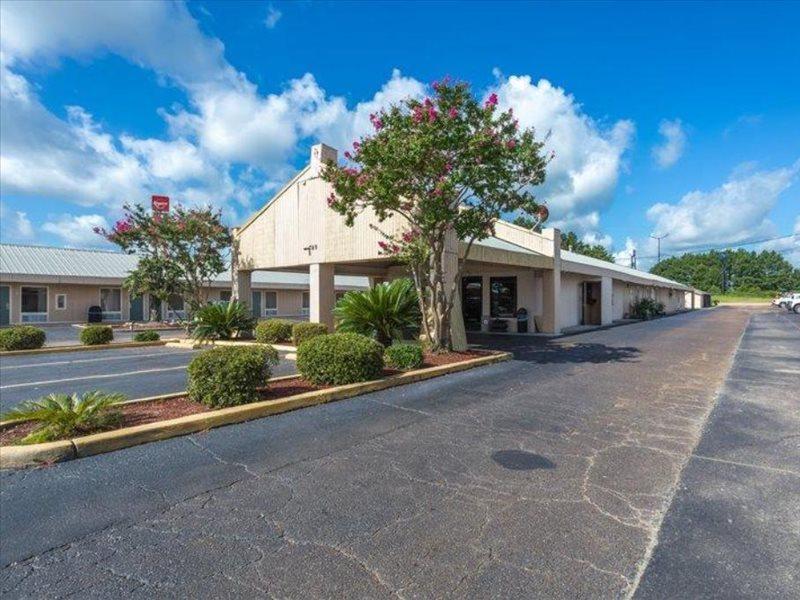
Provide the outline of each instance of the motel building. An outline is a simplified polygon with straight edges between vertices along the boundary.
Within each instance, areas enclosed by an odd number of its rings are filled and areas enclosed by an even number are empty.
[[[466,346],[466,331],[504,330],[514,334],[527,327],[528,333],[558,334],[576,327],[609,325],[628,316],[633,302],[646,296],[663,303],[668,313],[701,307],[701,298],[691,287],[654,275],[560,249],[560,231],[550,228],[538,233],[498,220],[494,236],[473,245],[461,281],[459,300],[454,309],[452,332],[456,347]],[[342,217],[326,206],[332,187],[320,177],[325,162],[337,160],[337,150],[320,143],[312,147],[310,163],[290,180],[270,201],[234,232],[239,241],[240,263],[235,283],[240,298],[249,299],[262,271],[293,273],[309,277],[310,320],[333,326],[332,310],[337,298],[337,277],[367,276],[371,285],[407,275],[403,266],[392,257],[380,255],[378,243],[383,238],[374,226],[391,235],[403,231],[400,218],[389,218],[382,223],[368,210],[357,217],[353,227],[348,227]],[[452,237],[446,259],[446,272],[455,273],[458,259],[464,256],[465,243]],[[529,318],[520,320],[524,308]]]
[[[158,319],[173,320],[184,316],[184,300],[180,297],[172,298],[163,310],[149,297],[132,297],[123,287],[124,280],[137,263],[136,256],[109,251],[6,244],[0,244],[0,325],[21,324],[62,324],[87,322],[89,307],[101,306],[103,322],[148,321],[153,308]],[[302,273],[260,271],[254,274],[247,299],[254,315],[259,318],[278,317],[299,320],[307,320],[310,310],[309,275]],[[207,290],[209,302],[230,301],[232,290],[230,273],[222,273]],[[341,295],[350,290],[366,289],[367,279],[343,276],[331,282],[333,295]]]

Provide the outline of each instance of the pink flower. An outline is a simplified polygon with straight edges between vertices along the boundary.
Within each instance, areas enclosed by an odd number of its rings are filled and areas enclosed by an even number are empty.
[[[431,86],[434,90],[438,91],[440,85],[438,81],[434,81]]]
[[[114,232],[119,234],[121,233],[125,233],[131,230],[131,226],[130,222],[126,219],[127,220],[118,220],[115,224],[114,228]]]
[[[353,177],[358,175],[359,171],[356,169],[352,167],[347,167],[343,169],[343,172],[348,176],[349,176]]]
[[[334,193],[332,193],[328,196],[327,201],[327,203],[328,207],[332,207],[335,203],[336,202],[336,198]]]
[[[420,123],[423,119],[423,111],[421,107],[416,107],[413,112],[412,118],[415,123]]]
[[[376,130],[380,130],[383,126],[383,122],[379,116],[374,113],[370,115],[370,120],[372,124]]]
[[[491,107],[496,106],[498,102],[498,98],[496,93],[492,93],[489,97],[485,103],[485,107],[487,108]]]
[[[352,156],[350,152],[349,151],[345,151],[344,154],[345,158],[349,160],[352,159]]]
[[[437,112],[431,105],[428,110],[428,117],[431,122],[435,121],[437,117]]]
[[[357,142],[353,142],[353,149],[357,152],[359,152],[361,148],[361,146],[360,142],[356,141]]]
[[[452,119],[456,118],[458,116],[458,112],[456,108],[451,108],[448,113],[449,117]]]
[[[512,139],[508,141],[506,145],[508,149],[512,149],[513,150],[516,146],[516,141]]]
[[[450,173],[452,170],[452,164],[448,162],[444,166],[444,172],[446,173]]]

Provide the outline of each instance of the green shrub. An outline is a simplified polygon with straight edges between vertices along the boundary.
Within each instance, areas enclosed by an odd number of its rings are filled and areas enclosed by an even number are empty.
[[[292,330],[292,340],[294,345],[298,347],[304,342],[311,339],[328,333],[328,329],[326,325],[321,323],[301,322],[293,325]]]
[[[663,315],[665,312],[664,304],[649,298],[642,298],[632,304],[630,314],[631,318],[643,319],[647,320],[657,316]]]
[[[272,367],[278,363],[279,357],[275,349],[267,345],[254,345],[250,346],[229,346],[219,347],[204,351],[192,359],[188,367],[188,394],[191,399],[213,408],[219,408],[244,404],[258,400],[258,387],[266,386],[271,374]]]
[[[24,325],[26,326],[15,326],[5,329],[0,329],[0,349],[8,351],[19,350],[38,349],[44,345],[46,337],[44,330],[36,327]]]
[[[417,293],[411,280],[404,278],[387,283],[378,284],[367,290],[348,292],[337,304],[334,310],[334,315],[337,321],[337,331],[358,333],[375,337],[383,346],[389,346],[393,339],[402,339],[404,332],[418,329],[420,322],[420,314]]]
[[[221,339],[226,340],[236,337],[248,337],[255,324],[255,319],[247,305],[240,302],[232,301],[223,303],[207,305],[199,309],[194,315],[192,337],[196,340],[201,341]]]
[[[279,319],[269,319],[258,323],[256,327],[255,335],[257,342],[271,344],[291,341],[293,324],[291,321]]]
[[[110,343],[113,339],[113,331],[110,326],[98,325],[90,325],[83,329],[80,334],[80,340],[83,345],[101,345]]]
[[[376,341],[366,336],[350,333],[335,333],[310,339],[298,346],[297,357],[297,369],[305,379],[315,384],[322,385],[330,384],[341,385],[376,379],[382,375],[383,365],[383,347]]]
[[[136,333],[133,337],[133,341],[138,342],[146,342],[159,341],[160,337],[159,333],[155,331],[142,331]]]
[[[423,352],[421,346],[417,344],[407,343],[396,343],[384,349],[384,359],[387,366],[393,368],[403,370],[413,369],[421,367],[424,361]]]
[[[99,391],[91,391],[81,395],[51,394],[38,400],[24,402],[10,411],[2,415],[2,419],[23,422],[35,422],[39,425],[19,443],[26,444],[47,442],[67,438],[74,435],[87,434],[111,428],[121,421],[121,413],[111,408],[127,399],[123,394],[110,394]]]

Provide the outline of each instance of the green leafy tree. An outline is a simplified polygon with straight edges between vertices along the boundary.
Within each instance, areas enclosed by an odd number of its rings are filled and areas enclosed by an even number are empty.
[[[421,101],[412,97],[371,116],[374,132],[353,144],[354,151],[344,153],[354,166],[327,165],[322,177],[334,187],[327,203],[352,225],[359,212],[370,208],[381,222],[390,217],[398,217],[406,228],[401,235],[386,235],[380,243],[382,252],[399,258],[408,265],[418,293],[424,332],[433,351],[443,351],[452,348],[450,329],[451,314],[464,265],[475,242],[492,235],[494,223],[503,213],[520,212],[535,214],[539,208],[531,189],[544,181],[547,160],[542,153],[542,143],[537,141],[532,130],[520,130],[511,110],[499,111],[495,93],[482,103],[475,98],[466,83],[433,83],[434,95]],[[444,274],[448,237],[454,235],[466,244],[466,254],[458,261],[456,273]]]
[[[222,224],[221,213],[210,208],[186,208],[178,206],[168,213],[152,213],[140,204],[124,206],[125,215],[110,231],[96,227],[94,231],[120,247],[124,252],[137,255],[141,261],[126,281],[139,293],[149,293],[164,301],[177,290],[188,299],[191,314],[207,302],[207,290],[212,280],[226,269],[225,257],[230,250],[231,235],[227,227]]]
[[[334,315],[337,320],[337,331],[363,334],[376,337],[377,341],[385,347],[390,345],[393,339],[401,339],[405,330],[419,329],[420,316],[417,297],[413,282],[408,279],[398,279],[391,282],[379,284],[367,290],[348,292],[337,304],[334,310]]]
[[[561,233],[561,248],[580,254],[610,262],[615,262],[613,256],[606,248],[599,244],[589,244],[579,239],[575,233],[571,232]]]
[[[792,266],[780,253],[773,251],[756,252],[739,249],[698,253],[689,253],[664,259],[652,268],[651,272],[712,293],[731,292],[747,294],[752,293],[773,293],[796,289],[800,289],[800,270]]]

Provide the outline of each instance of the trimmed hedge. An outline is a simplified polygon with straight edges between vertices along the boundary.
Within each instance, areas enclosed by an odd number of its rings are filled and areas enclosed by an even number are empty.
[[[393,368],[403,370],[415,369],[421,367],[424,362],[423,352],[421,346],[417,344],[405,343],[395,343],[384,350],[384,359],[387,366]]]
[[[193,358],[188,367],[188,394],[191,399],[213,408],[219,408],[250,403],[259,399],[257,387],[266,386],[272,371],[272,367],[278,363],[279,355],[275,349],[267,345],[254,346],[222,346],[205,351]]]
[[[334,334],[318,336],[299,345],[297,353],[297,369],[306,380],[318,385],[341,385],[376,379],[382,376],[383,368],[383,346],[373,339],[359,334],[349,333],[334,333]]]
[[[36,349],[40,348],[44,345],[46,337],[44,330],[33,326],[24,325],[22,326],[15,326],[5,329],[0,329],[0,349],[8,351]]]
[[[136,333],[133,337],[133,341],[138,342],[145,342],[160,341],[160,334],[155,331],[142,331]]]
[[[260,321],[255,328],[255,338],[260,343],[278,343],[291,341],[293,322],[281,319],[270,319],[268,320]]]
[[[321,323],[301,322],[293,325],[292,330],[292,340],[294,345],[298,347],[304,342],[311,339],[319,336],[328,334],[328,330],[326,325]]]
[[[113,330],[110,326],[98,325],[90,325],[83,329],[80,334],[80,340],[83,345],[101,345],[110,343],[113,339]]]

